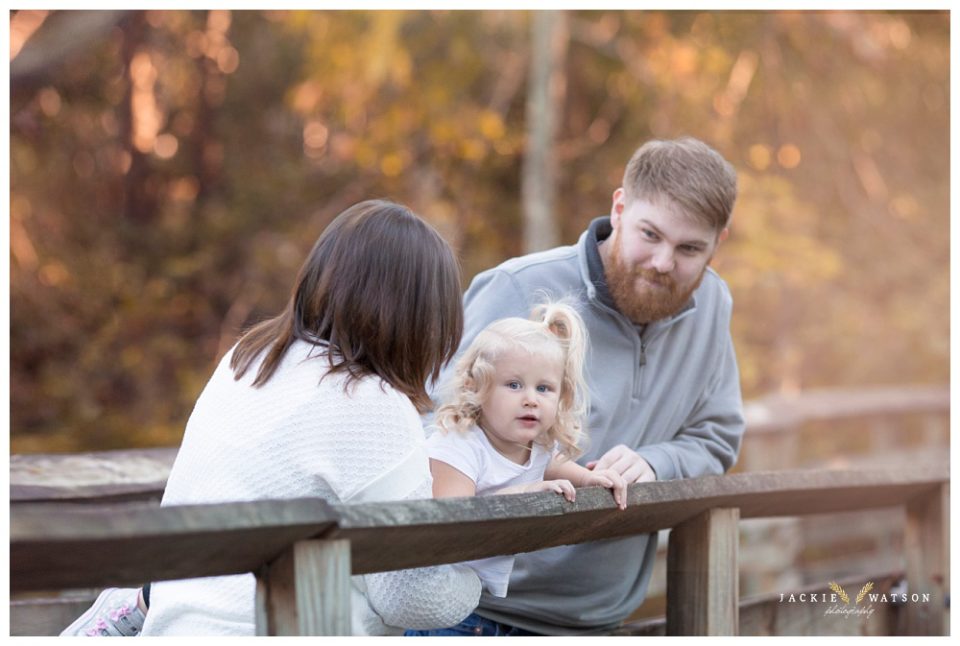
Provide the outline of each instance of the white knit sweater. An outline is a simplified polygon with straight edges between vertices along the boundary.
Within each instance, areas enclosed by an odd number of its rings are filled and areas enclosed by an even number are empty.
[[[330,366],[317,347],[299,340],[289,350],[272,378],[258,389],[251,386],[259,364],[255,364],[240,381],[235,381],[229,363],[232,351],[225,356],[199,398],[187,424],[183,441],[170,475],[162,502],[163,506],[317,496],[335,503],[431,498],[431,481],[420,419],[409,399],[378,379],[368,377],[350,386],[345,395],[343,375],[325,376]],[[456,625],[477,606],[481,582],[466,566],[447,565],[353,577],[353,630],[355,634],[391,634],[399,628],[435,628]],[[154,583],[151,588],[150,605],[142,635],[254,635],[255,581],[253,574]]]

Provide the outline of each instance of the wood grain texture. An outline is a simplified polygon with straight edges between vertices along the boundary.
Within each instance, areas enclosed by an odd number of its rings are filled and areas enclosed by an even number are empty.
[[[253,572],[298,540],[323,536],[336,524],[337,514],[323,499],[302,499],[159,508],[153,505],[134,504],[90,507],[85,505],[22,505],[11,509],[10,556],[11,590],[18,591],[106,586],[138,586],[148,581]]]
[[[739,515],[737,509],[724,508],[708,510],[678,525],[670,534],[668,552],[667,579],[667,635],[713,635],[734,636],[738,634],[739,571],[738,566]]]
[[[298,542],[258,573],[258,607],[265,610],[266,635],[274,636],[319,635],[349,635],[351,628],[350,605],[350,544],[345,540],[311,540]],[[258,635],[264,633],[258,616]]]
[[[91,593],[64,598],[26,599],[10,599],[10,636],[56,636],[89,608],[98,596]]]
[[[516,495],[327,506],[323,501],[311,499],[161,508],[139,505],[92,506],[80,505],[16,505],[11,508],[11,589],[28,590],[140,584],[144,581],[254,571],[298,540],[322,536],[350,540],[353,574],[417,567],[649,532],[673,527],[712,508],[739,508],[741,518],[789,516],[897,506],[937,490],[950,477],[946,463],[893,470],[836,471],[824,470],[742,474],[631,485],[627,510],[618,510],[609,492],[601,488],[579,489],[575,504],[549,492]]]
[[[949,477],[945,463],[912,469],[848,471],[817,470],[742,474],[630,485],[628,509],[618,510],[607,490],[600,488],[579,489],[575,504],[549,493],[335,506],[341,517],[338,528],[330,535],[350,539],[353,550],[353,573],[366,573],[528,551],[566,544],[652,532],[673,527],[711,508],[740,508],[740,518],[791,516],[898,506],[919,495],[932,491]],[[432,550],[421,549],[428,541]]]
[[[98,502],[148,500],[159,502],[178,449],[163,448],[67,454],[12,455],[10,459],[10,503],[45,502],[75,502],[94,501]]]
[[[906,559],[907,593],[922,595],[926,593],[930,595],[928,601],[909,599],[905,604],[905,619],[903,632],[908,635],[947,635],[948,611],[946,607],[946,600],[949,593],[949,484],[944,484],[932,495],[919,496],[906,504],[907,519],[904,537],[904,547]]]

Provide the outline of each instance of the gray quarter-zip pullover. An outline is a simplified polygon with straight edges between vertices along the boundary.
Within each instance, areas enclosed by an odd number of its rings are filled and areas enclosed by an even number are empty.
[[[671,318],[637,327],[617,310],[607,289],[597,245],[611,233],[609,218],[597,218],[576,244],[515,258],[476,276],[464,296],[465,326],[461,349],[466,348],[481,329],[496,319],[512,316],[528,317],[533,306],[547,298],[571,297],[584,319],[590,337],[586,368],[591,402],[584,455],[578,460],[582,465],[621,443],[636,450],[663,480],[721,474],[735,463],[744,429],[738,370],[729,328],[733,301],[725,282],[709,267],[689,303]],[[552,548],[518,556],[506,599],[484,595],[477,612],[482,616],[543,634],[568,634],[613,627],[629,616],[644,600],[655,558],[656,534]],[[450,376],[454,358],[441,377],[441,384]]]

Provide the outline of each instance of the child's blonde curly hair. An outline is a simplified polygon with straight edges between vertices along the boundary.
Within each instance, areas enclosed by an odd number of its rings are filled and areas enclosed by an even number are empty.
[[[587,332],[581,316],[572,306],[564,302],[548,302],[534,308],[529,320],[516,317],[500,319],[490,324],[480,332],[457,362],[447,402],[437,410],[435,422],[442,430],[465,432],[478,422],[483,404],[492,388],[496,362],[507,352],[521,350],[540,359],[559,360],[563,371],[555,424],[535,440],[548,448],[558,442],[561,455],[572,460],[582,454],[579,444],[583,436],[588,403],[588,393],[583,372],[587,345]]]

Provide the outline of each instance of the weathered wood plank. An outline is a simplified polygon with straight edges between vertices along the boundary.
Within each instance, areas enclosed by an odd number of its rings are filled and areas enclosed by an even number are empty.
[[[734,636],[738,634],[738,602],[739,598],[738,573],[738,509],[725,508],[708,510],[680,524],[671,531],[669,541],[667,575],[667,635],[717,635]]]
[[[948,413],[950,409],[950,385],[934,386],[901,386],[870,388],[809,390],[794,395],[778,394],[770,395],[743,403],[747,430],[751,435],[790,431],[805,422],[871,416],[882,416],[924,413]]]
[[[310,540],[296,543],[258,573],[258,594],[262,595],[256,605],[265,610],[266,634],[272,636],[310,635],[349,635],[351,628],[350,601],[350,543],[342,540]],[[258,624],[258,633],[264,632]]]
[[[628,509],[617,509],[608,491],[600,488],[580,489],[575,503],[568,503],[561,497],[547,493],[335,506],[342,518],[332,536],[349,539],[353,548],[353,570],[355,574],[421,566],[526,551],[567,544],[653,532],[673,527],[711,508],[739,508],[741,518],[791,516],[898,506],[937,487],[949,477],[945,463],[924,468],[865,471],[802,471],[742,474],[630,485]],[[462,540],[467,523],[472,541]],[[421,548],[426,540],[433,547],[429,552]]]
[[[70,505],[22,505],[11,509],[10,542],[11,590],[18,591],[106,586],[141,585],[149,581],[250,572],[255,570],[298,540],[321,536],[336,524],[337,513],[320,498],[160,508],[152,505],[134,504],[94,507]]]
[[[96,598],[96,594],[84,594],[63,598],[21,599],[10,599],[10,636],[56,636],[89,608]]]
[[[14,590],[137,584],[152,580],[252,571],[298,539],[316,537],[338,523],[336,531],[326,536],[351,541],[353,574],[417,567],[656,531],[673,527],[711,508],[739,508],[741,518],[787,516],[896,506],[930,492],[949,479],[947,464],[896,470],[855,471],[807,471],[743,474],[631,485],[628,510],[618,510],[609,492],[601,488],[580,489],[575,504],[551,493],[330,506],[328,510],[320,500],[268,501],[188,508],[132,506],[108,509],[71,505],[18,505],[11,508],[11,577]]]
[[[10,503],[43,502],[80,502],[92,500],[100,502],[143,500],[159,500],[177,452],[176,448],[165,448],[68,454],[12,455],[10,459]]]
[[[949,498],[948,485],[944,484],[932,495],[918,496],[907,504],[907,519],[904,538],[904,546],[906,558],[907,593],[922,595],[929,592],[929,600],[925,602],[907,601],[905,611],[905,635],[946,635],[947,610],[945,602],[949,589]]]

